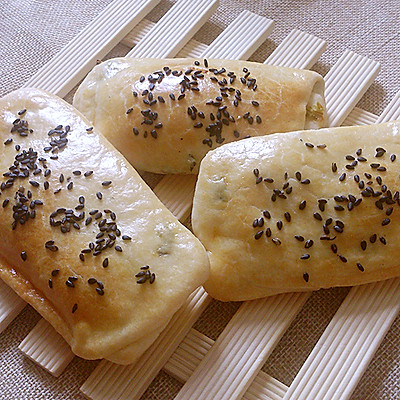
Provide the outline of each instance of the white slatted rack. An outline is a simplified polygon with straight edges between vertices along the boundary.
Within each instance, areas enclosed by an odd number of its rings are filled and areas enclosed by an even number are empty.
[[[146,354],[135,365],[121,367],[103,360],[82,387],[82,392],[91,399],[138,399],[161,368],[186,384],[176,399],[289,399],[348,399],[368,365],[376,350],[400,309],[400,278],[388,281],[356,287],[351,290],[300,371],[289,388],[259,370],[270,352],[308,297],[308,294],[289,294],[243,303],[215,343],[198,332],[190,329],[211,299],[201,288],[194,292]],[[207,21],[218,5],[217,0],[179,0],[156,24],[143,18],[160,0],[136,0],[135,7],[129,6],[130,0],[114,0],[95,20],[28,82],[27,86],[39,87],[64,97],[85,75],[99,58],[104,57],[119,41],[134,48],[128,55],[138,57],[198,57],[246,59],[263,43],[273,27],[273,21],[245,11],[209,46],[192,39],[193,34]],[[364,110],[354,107],[376,77],[380,65],[350,51],[346,51],[326,76],[326,97],[330,126],[365,124],[400,118],[400,92],[392,101],[379,118]],[[57,377],[62,372],[73,356],[68,346],[46,321],[41,320],[20,345],[26,355]],[[294,29],[265,62],[270,64],[309,69],[319,58],[326,46],[324,40]],[[195,177],[179,176],[166,176],[153,190],[179,219],[185,220],[190,210]],[[0,280],[0,333],[26,305]]]

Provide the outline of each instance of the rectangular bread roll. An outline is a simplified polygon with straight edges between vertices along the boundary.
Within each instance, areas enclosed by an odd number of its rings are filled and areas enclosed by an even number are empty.
[[[59,98],[36,89],[21,89],[0,99],[0,127],[2,154],[0,165],[3,176],[1,181],[0,234],[0,277],[54,326],[70,345],[75,354],[88,359],[104,358],[122,364],[134,362],[150,345],[191,293],[207,279],[209,271],[207,255],[202,245],[161,203],[132,167],[89,123],[79,112]]]
[[[250,136],[257,136],[271,133],[323,127],[326,122],[324,94],[324,82],[321,76],[314,72],[267,65],[253,62],[226,60],[205,60],[201,62],[191,59],[148,59],[116,58],[97,65],[87,76],[76,92],[73,103],[137,169],[158,173],[197,173],[200,161],[208,151],[226,143]]]
[[[209,252],[211,273],[204,287],[213,297],[224,301],[253,299],[284,292],[315,290],[321,288],[356,285],[400,276],[400,243],[398,239],[400,216],[400,158],[400,121],[386,124],[358,127],[347,127],[277,134],[230,143],[208,153],[202,162],[195,193],[192,218],[193,230]]]

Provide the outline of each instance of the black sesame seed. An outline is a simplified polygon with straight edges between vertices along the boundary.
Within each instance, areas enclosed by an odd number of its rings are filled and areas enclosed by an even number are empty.
[[[367,242],[364,240],[362,240],[360,244],[363,251],[365,251],[367,247]]]
[[[53,283],[51,279],[49,279],[48,282],[49,288],[53,288]]]
[[[301,242],[305,241],[304,240],[304,237],[300,235],[295,235],[295,237],[294,235],[295,239]]]
[[[109,264],[109,262],[108,258],[106,258],[104,259],[102,264],[103,268],[107,268]]]
[[[79,256],[79,257],[82,262],[86,260],[85,259],[84,254],[80,253]]]
[[[254,237],[256,240],[260,239],[263,234],[263,231],[261,230],[257,232],[254,236]]]
[[[271,229],[268,227],[266,230],[266,235],[267,237],[271,237],[272,233]]]
[[[309,148],[314,148],[314,145],[312,143],[306,142],[305,145]]]
[[[304,254],[299,258],[302,260],[309,259],[310,257],[310,255],[308,254]]]
[[[29,181],[29,182],[32,186],[37,187],[39,186],[39,183],[36,181]]]
[[[87,177],[91,176],[93,173],[93,171],[88,171],[84,173],[84,176]]]
[[[309,281],[309,274],[308,273],[304,273],[303,276],[304,281],[307,282]]]
[[[334,251],[332,252],[336,254],[337,252],[337,246],[334,244],[332,244],[331,246],[331,250]]]
[[[396,159],[396,156],[397,155],[393,154],[390,156],[390,159],[393,163]]]
[[[307,178],[308,179],[304,179],[300,182],[303,184],[309,184],[310,182],[311,181]]]
[[[264,217],[268,219],[272,218],[271,217],[270,212],[266,210],[264,210],[263,213]]]
[[[285,212],[284,217],[285,215],[285,218],[287,221],[288,222],[292,221],[291,220],[291,216],[289,212]]]
[[[278,220],[280,221],[277,221],[277,226],[278,230],[281,230],[283,226],[283,225],[282,221]]]
[[[27,259],[27,253],[24,251],[22,251],[20,255],[23,261],[26,261]]]
[[[316,219],[320,221],[322,221],[322,218],[320,214],[316,212],[313,214],[313,215],[315,219]]]
[[[69,182],[68,186],[67,184],[67,189],[70,190],[72,190],[73,186],[73,182]]]
[[[77,303],[75,303],[72,308],[72,313],[75,313],[77,311],[78,307]]]
[[[281,241],[277,238],[273,238],[272,241],[275,245],[281,245]]]
[[[104,290],[102,288],[98,287],[97,289],[96,287],[96,291],[99,295],[103,296],[104,294]]]
[[[115,248],[116,251],[121,252],[123,251],[121,247],[122,246],[116,245]]]
[[[382,237],[379,237],[380,242],[385,245],[387,244],[385,243],[387,243],[385,238],[381,236]]]
[[[69,279],[65,282],[66,284],[66,286],[73,288],[75,287],[74,283],[70,280]]]
[[[356,264],[358,269],[362,272],[364,272],[364,268],[361,263],[358,263]]]
[[[102,193],[101,192],[97,192],[96,195],[96,196],[100,201],[102,198]]]
[[[374,234],[369,238],[371,239],[369,239],[371,243],[375,243],[377,238],[377,236],[378,235]]]
[[[57,276],[60,270],[59,269],[55,269],[53,270],[52,270],[51,274],[53,277]]]
[[[77,170],[73,171],[73,174],[76,176],[80,176],[81,175],[81,171]]]
[[[339,176],[339,181],[344,181],[346,177],[346,173],[342,173],[340,177]]]
[[[339,233],[343,233],[343,228],[337,225],[335,225],[334,228],[335,231]]]
[[[347,260],[344,256],[340,255],[339,256],[340,260],[345,263],[347,262]]]
[[[102,181],[102,186],[106,186],[105,187],[109,186],[112,182],[113,181],[104,181],[103,183]]]
[[[302,174],[301,176],[301,174],[298,170],[295,174],[296,179],[299,181],[301,181]]]
[[[382,222],[382,226],[386,226],[387,225],[391,222],[389,218],[385,218]]]
[[[318,202],[318,204],[320,211],[323,211],[321,212],[325,211],[325,206],[327,202],[327,200],[323,199],[319,199]]]
[[[299,207],[300,210],[304,210],[304,209],[306,206],[306,201],[304,200],[300,202]]]
[[[314,242],[312,242],[314,241],[310,239],[306,241],[305,244],[305,248],[309,248],[312,247]]]

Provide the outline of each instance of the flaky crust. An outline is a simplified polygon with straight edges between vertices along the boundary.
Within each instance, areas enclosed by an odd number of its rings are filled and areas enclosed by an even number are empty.
[[[325,127],[324,83],[321,76],[314,72],[273,66],[251,62],[226,60],[209,60],[195,65],[196,59],[145,59],[117,58],[101,63],[90,72],[76,92],[73,103],[125,156],[138,169],[159,173],[197,173],[200,161],[208,151],[221,145],[248,136],[256,136],[302,129]]]
[[[399,199],[400,181],[399,171],[400,139],[400,121],[386,124],[358,127],[348,127],[285,133],[249,139],[223,146],[209,153],[202,162],[195,193],[192,218],[193,230],[209,252],[211,272],[205,287],[212,296],[221,300],[247,300],[284,292],[313,290],[337,286],[349,286],[387,279],[400,275],[399,259],[400,255],[399,227],[400,217]]]
[[[97,132],[90,128],[90,124],[79,112],[59,98],[36,89],[22,89],[8,95],[0,100],[0,128],[2,152],[0,163],[2,173],[12,173],[2,178],[0,217],[0,277],[49,321],[71,346],[74,353],[88,359],[109,358],[116,362],[131,363],[143,353],[194,289],[203,283],[208,276],[208,259],[202,245],[161,203],[125,159]],[[136,276],[146,264],[155,278],[138,285]],[[27,168],[29,177],[22,176]]]

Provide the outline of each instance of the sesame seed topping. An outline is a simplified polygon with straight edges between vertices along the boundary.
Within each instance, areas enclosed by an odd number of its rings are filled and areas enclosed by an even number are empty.
[[[318,221],[322,221],[322,217],[319,213],[315,212],[313,215],[315,219],[320,220]]]
[[[303,276],[304,281],[307,282],[309,281],[309,274],[308,273],[304,273]]]
[[[24,251],[22,251],[20,255],[23,261],[26,261],[27,259],[27,253]]]
[[[256,240],[260,239],[264,232],[261,230],[257,232],[254,236],[254,237]]]
[[[309,248],[313,246],[314,243],[313,240],[310,239],[306,241],[305,244],[305,248]]]

